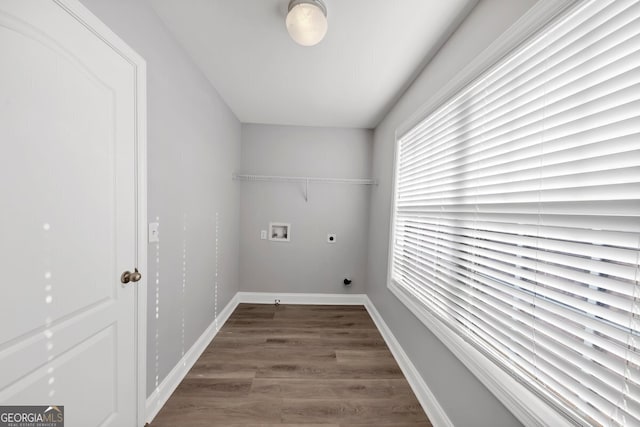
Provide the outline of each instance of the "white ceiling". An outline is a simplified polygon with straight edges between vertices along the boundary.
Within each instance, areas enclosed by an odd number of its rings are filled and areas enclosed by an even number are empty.
[[[325,0],[328,10],[329,29],[324,40],[314,47],[300,47],[286,33],[285,20],[288,0],[151,0],[154,9],[199,66],[241,122],[290,125],[369,128],[375,127],[460,20],[466,15],[477,0]]]

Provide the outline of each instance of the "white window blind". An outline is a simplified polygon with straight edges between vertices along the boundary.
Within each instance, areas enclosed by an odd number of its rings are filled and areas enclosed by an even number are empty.
[[[640,425],[640,269],[640,2],[621,0],[583,1],[558,18],[399,138],[397,150],[390,283],[404,292],[504,370],[577,424],[608,425]]]

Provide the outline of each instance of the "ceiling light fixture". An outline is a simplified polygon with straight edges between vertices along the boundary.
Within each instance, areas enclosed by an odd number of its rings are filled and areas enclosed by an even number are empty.
[[[291,0],[288,7],[288,13],[286,19],[286,24],[287,30],[294,41],[303,46],[312,46],[318,44],[324,37],[327,31],[328,26],[327,17],[327,10],[325,4],[320,0]]]

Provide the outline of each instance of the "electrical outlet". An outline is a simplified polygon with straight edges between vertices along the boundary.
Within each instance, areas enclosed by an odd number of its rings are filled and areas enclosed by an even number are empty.
[[[261,240],[266,240],[267,238],[267,231],[265,230],[261,230],[260,237]]]

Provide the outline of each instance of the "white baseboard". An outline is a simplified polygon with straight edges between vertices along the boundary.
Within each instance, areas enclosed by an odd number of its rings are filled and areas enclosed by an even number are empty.
[[[422,407],[434,427],[453,427],[453,424],[437,401],[434,395],[428,387],[424,380],[415,367],[369,298],[365,296],[365,306],[402,371]]]
[[[236,296],[239,303],[272,304],[278,299],[280,304],[295,304],[318,305],[364,305],[367,298],[365,294],[331,294],[317,293],[313,294],[309,293],[288,293],[266,292],[238,292]]]
[[[164,405],[180,383],[216,335],[219,329],[226,321],[238,305],[238,294],[236,294],[222,310],[217,317],[198,339],[169,373],[161,383],[146,400],[146,422],[151,423],[160,410]]]

